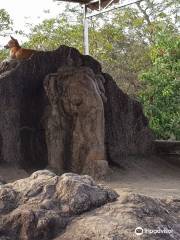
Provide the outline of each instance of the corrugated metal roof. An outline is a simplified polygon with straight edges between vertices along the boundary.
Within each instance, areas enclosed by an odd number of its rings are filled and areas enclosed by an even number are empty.
[[[86,4],[88,8],[90,8],[92,10],[98,10],[99,8],[99,4],[100,2],[100,6],[103,7],[108,6],[106,5],[110,6],[111,4],[121,2],[118,0],[54,0],[57,1],[70,2],[74,3],[78,3],[84,5],[82,4]]]

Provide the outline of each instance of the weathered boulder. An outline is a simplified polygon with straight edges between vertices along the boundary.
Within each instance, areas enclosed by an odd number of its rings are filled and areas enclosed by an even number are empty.
[[[5,240],[73,240],[131,240],[140,239],[147,240],[180,240],[180,198],[174,197],[164,199],[160,199],[118,190],[119,195],[114,191],[103,185],[96,184],[92,178],[86,175],[82,176],[75,174],[69,173],[59,176],[47,170],[42,170],[33,173],[30,177],[13,182],[8,184],[0,185],[0,239]],[[135,230],[138,226],[142,228],[142,233],[141,237],[136,235]]]
[[[170,199],[162,200],[137,194],[127,193],[122,193],[118,200],[112,203],[109,203],[88,213],[85,213],[73,220],[67,227],[64,233],[63,233],[53,240],[125,240],[134,240],[138,239],[147,240],[180,240],[180,199]]]
[[[56,168],[61,171],[62,167],[67,170],[85,171],[91,174],[96,169],[103,173],[107,168],[106,158],[109,162],[120,164],[128,155],[148,153],[151,148],[152,134],[148,127],[148,122],[143,113],[141,105],[136,101],[130,98],[120,90],[114,81],[109,75],[102,72],[101,65],[90,56],[84,56],[75,49],[64,46],[60,46],[56,51],[40,52],[34,55],[29,59],[19,62],[14,61],[9,63],[3,63],[0,68],[0,99],[1,103],[0,108],[0,163],[7,163],[13,165],[19,165],[25,169],[42,169],[49,165]],[[67,91],[70,95],[66,97],[68,103],[62,104],[64,97],[61,92],[61,88],[66,87],[66,78],[70,85]],[[80,98],[79,94],[83,95],[83,111],[78,106]],[[62,114],[64,105],[66,107],[66,113],[63,117],[56,114]],[[53,83],[58,83],[60,89],[56,89]],[[97,162],[88,160],[94,158]],[[76,102],[75,106],[70,102]],[[60,127],[60,123],[66,124]],[[70,104],[70,108],[67,109],[68,104]],[[57,160],[60,163],[56,166]],[[74,99],[69,99],[72,95]],[[75,109],[79,108],[78,113]],[[72,149],[71,153],[68,149]],[[88,125],[85,127],[87,121]],[[53,110],[58,107],[59,109]]]
[[[69,173],[61,175],[60,177],[47,170],[42,170],[33,173],[30,177],[23,179],[4,185],[0,185],[0,239],[19,240],[50,240],[63,230],[70,221],[76,216],[84,212],[98,207],[108,202],[116,200],[118,196],[116,192],[103,185],[97,185],[91,177],[87,175],[80,176],[76,174]]]

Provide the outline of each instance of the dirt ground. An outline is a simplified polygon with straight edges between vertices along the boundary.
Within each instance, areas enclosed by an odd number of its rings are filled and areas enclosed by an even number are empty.
[[[8,165],[0,165],[0,181],[4,180],[6,182],[12,182],[19,179],[24,178],[29,176],[29,174],[25,171],[22,169],[20,169],[16,167],[8,167]]]
[[[180,197],[180,167],[169,163],[168,161],[162,158],[155,157],[147,158],[138,158],[133,157],[122,161],[122,168],[112,167],[110,173],[105,180],[99,182],[109,186],[115,190],[120,194],[123,192],[132,192],[142,194],[153,197],[162,198],[172,198]],[[0,166],[0,182],[2,178],[7,182],[11,182],[18,179],[27,177],[29,174],[23,170],[6,166]]]
[[[169,162],[165,159],[157,157],[145,158],[133,158],[133,157],[125,161],[121,168],[113,167],[113,171],[111,173],[103,183],[107,184],[112,188],[116,190],[120,195],[122,191],[123,192],[132,192],[146,195],[151,197],[164,198],[169,198],[174,197],[172,198],[180,197],[180,166],[174,165]]]

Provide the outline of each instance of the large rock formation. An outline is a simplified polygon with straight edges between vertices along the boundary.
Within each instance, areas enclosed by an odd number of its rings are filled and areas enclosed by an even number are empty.
[[[65,228],[68,223],[77,215],[81,214],[81,213],[98,207],[108,202],[116,200],[118,196],[116,192],[102,185],[97,185],[91,177],[87,175],[81,176],[70,173],[64,174],[60,177],[47,170],[42,170],[33,173],[29,178],[22,179],[5,185],[0,185],[0,239],[7,240],[48,240],[52,239]]]
[[[62,46],[56,50],[49,52],[39,52],[31,58],[21,62],[13,61],[9,63],[3,63],[0,69],[0,99],[1,103],[0,108],[0,162],[5,163],[19,165],[25,169],[40,169],[49,165],[61,172],[69,170],[77,172],[86,172],[95,175],[95,170],[104,174],[107,169],[107,165],[106,158],[109,162],[120,164],[130,154],[143,154],[148,152],[151,147],[152,134],[148,127],[148,122],[143,114],[141,105],[136,101],[131,99],[119,89],[114,81],[109,75],[102,72],[100,64],[90,56],[83,56],[75,49],[64,46]]]
[[[106,80],[104,85],[107,98],[107,103],[104,104],[105,108],[105,131],[106,135],[105,138],[107,150],[109,161],[115,163],[119,165],[124,161],[128,160],[127,156],[142,154],[147,154],[152,152],[152,143],[153,135],[148,126],[148,119],[144,116],[142,106],[139,102],[135,100],[130,98],[127,94],[123,93],[121,89],[118,88],[115,82],[110,75],[106,74],[102,74]],[[121,165],[125,165],[124,163]]]

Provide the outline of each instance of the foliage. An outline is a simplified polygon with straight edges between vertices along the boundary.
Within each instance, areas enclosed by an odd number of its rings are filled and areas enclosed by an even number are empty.
[[[153,62],[152,68],[140,75],[144,86],[139,95],[140,99],[144,105],[145,112],[150,120],[150,125],[153,130],[158,138],[169,139],[175,139],[180,140],[180,40],[178,34],[172,31],[172,26],[169,30],[167,26],[166,28],[162,30],[156,34],[155,44],[151,50],[151,55]]]
[[[5,9],[0,9],[0,36],[4,36],[5,35],[5,31],[11,29],[11,26],[12,22],[9,15],[6,11]]]
[[[62,45],[66,45],[80,49],[82,52],[82,37],[83,39],[82,30],[82,24],[80,24],[72,25],[67,22],[65,18],[51,18],[53,19],[44,20],[43,23],[36,26],[32,29],[32,33],[28,36],[30,40],[24,46],[42,50],[52,50],[57,48],[60,44]]]
[[[138,72],[147,67],[151,64],[148,45],[139,35],[138,28],[141,29],[144,21],[143,17],[139,17],[137,9],[131,9],[127,8],[111,16],[111,21],[107,20],[109,16],[101,16],[101,18],[95,18],[89,21],[89,32],[90,54],[102,63],[103,69],[111,74],[124,91],[132,95],[136,92],[136,88],[138,88],[138,80],[137,78]],[[43,21],[43,23],[31,28],[31,33],[28,37],[28,42],[23,46],[43,50],[52,50],[63,44],[76,48],[83,52],[83,39],[82,16],[78,10],[71,9],[72,12],[76,12],[76,19],[74,16],[74,21],[65,13],[57,18],[54,18]]]
[[[8,54],[6,50],[2,49],[4,50],[0,50],[0,62],[7,58]]]
[[[3,37],[7,35],[7,31],[10,30],[11,30],[12,24],[12,20],[10,19],[10,15],[7,13],[5,9],[0,9],[0,37]],[[0,50],[0,62],[7,57],[7,52],[4,50]]]

